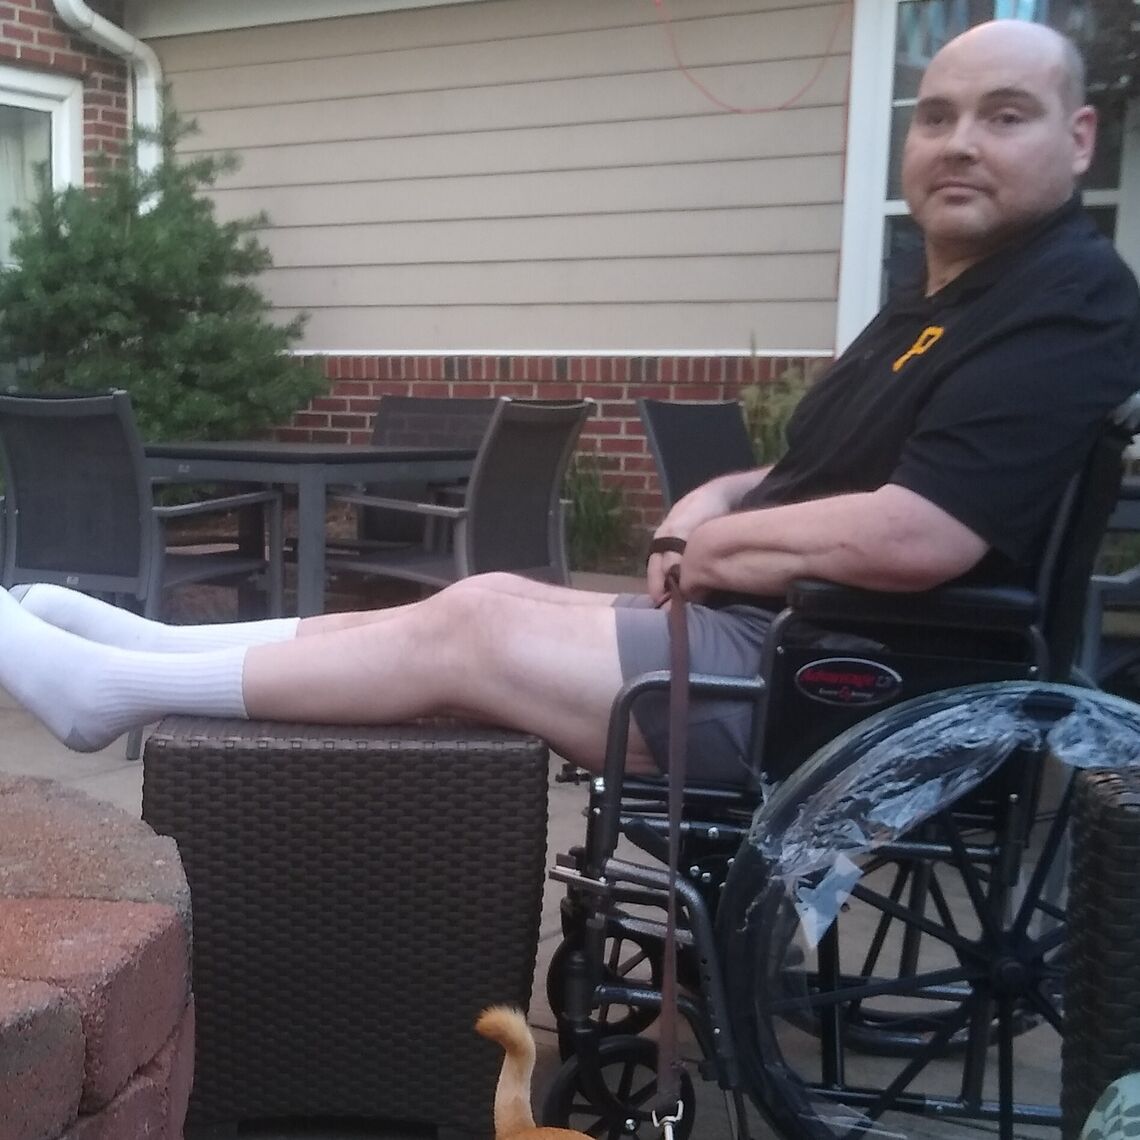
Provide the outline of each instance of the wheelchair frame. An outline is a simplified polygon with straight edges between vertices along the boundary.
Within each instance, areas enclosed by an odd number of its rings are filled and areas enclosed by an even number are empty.
[[[686,830],[690,856],[694,845],[720,850],[723,876],[689,864],[675,886],[683,917],[679,973],[688,990],[678,1003],[703,1055],[699,1071],[725,1091],[736,1136],[749,1136],[744,1101],[747,1096],[784,1135],[798,1137],[861,1136],[882,1111],[922,1112],[938,1118],[996,1122],[1001,1136],[1012,1137],[1014,1125],[1059,1123],[1059,1109],[1012,1099],[1012,1040],[1030,1027],[1027,1010],[1060,1028],[1060,1013],[1041,992],[1059,992],[1060,964],[1054,956],[1063,936],[1062,912],[1044,894],[1046,874],[1032,876],[1008,929],[974,951],[974,959],[932,981],[919,970],[921,938],[951,938],[923,913],[940,888],[925,868],[935,862],[954,865],[975,890],[974,909],[998,922],[1008,903],[1032,829],[1041,769],[1022,763],[1000,800],[990,839],[965,841],[983,817],[947,804],[920,833],[878,846],[871,859],[896,871],[876,936],[882,946],[888,919],[905,926],[897,973],[872,981],[840,970],[839,925],[831,925],[820,941],[819,975],[812,992],[790,997],[779,989],[764,1016],[815,1019],[822,1066],[818,1081],[789,1088],[769,1067],[774,1045],[759,1051],[741,1027],[757,1014],[745,999],[757,929],[741,918],[761,895],[768,915],[759,937],[789,917],[787,897],[748,842],[749,834],[771,826],[776,837],[824,779],[833,779],[868,744],[868,728],[845,734],[852,743],[788,779],[748,825],[746,807],[715,789],[700,789],[701,807],[714,807]],[[666,810],[661,787],[645,781],[624,787],[608,771],[592,785],[585,846],[560,857],[550,876],[568,886],[562,921],[572,949],[566,959],[559,1047],[571,1058],[548,1098],[546,1118],[551,1124],[583,1126],[566,1115],[568,1088],[585,1097],[591,1135],[641,1135],[648,1126],[652,1077],[646,1077],[638,1104],[621,1099],[602,1077],[605,1065],[623,1061],[651,1069],[651,1053],[628,1037],[611,1035],[592,1011],[616,1005],[653,1014],[661,1005],[659,986],[606,974],[606,942],[631,937],[650,948],[664,936],[664,920],[635,916],[629,906],[664,909],[670,882],[665,867],[645,866],[614,854],[621,834],[656,857]],[[964,1069],[959,1093],[940,1097],[848,1086],[843,1079],[851,1049],[928,1063],[961,1053]],[[862,986],[862,1003],[884,994],[910,996],[902,979],[914,975],[921,1000],[940,1003],[937,1015],[926,1019],[912,1011],[893,1024],[876,1021],[873,1009],[859,1025],[852,1016],[854,986]],[[811,1118],[824,1099],[838,1099],[869,1114],[839,1133]],[[985,1052],[996,1037],[1003,1059],[1002,1089],[996,1098],[985,1096]],[[1067,792],[1041,847],[1058,852],[1069,813]],[[626,688],[620,698],[625,714],[638,693],[663,682],[650,676]],[[1038,942],[1026,942],[1024,926],[1045,916],[1055,924]],[[892,724],[909,708],[928,705],[935,695],[898,706],[885,719]],[[994,973],[1008,978],[1003,992],[980,982]],[[683,1137],[693,1125],[691,1101],[676,1135]],[[694,682],[704,692],[722,692],[717,682],[706,678]],[[959,1016],[941,1023],[947,1003]]]

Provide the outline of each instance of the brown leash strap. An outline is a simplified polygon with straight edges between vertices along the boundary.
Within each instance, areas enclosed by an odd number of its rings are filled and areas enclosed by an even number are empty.
[[[662,991],[658,1044],[658,1093],[656,1102],[660,1110],[653,1113],[654,1124],[662,1129],[665,1140],[671,1140],[674,1126],[681,1118],[680,1083],[681,1063],[678,1044],[678,1004],[676,958],[676,886],[679,867],[681,823],[685,775],[689,710],[689,650],[685,603],[681,592],[679,566],[673,566],[666,575],[669,605],[668,624],[670,639],[669,737],[668,752],[669,885],[662,967]]]

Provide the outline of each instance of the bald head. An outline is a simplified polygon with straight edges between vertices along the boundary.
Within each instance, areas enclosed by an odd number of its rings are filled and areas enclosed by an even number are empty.
[[[912,215],[924,232],[931,291],[1022,233],[1065,202],[1090,164],[1095,140],[1095,112],[1083,104],[1083,67],[1074,45],[1047,26],[1021,21],[1003,20],[977,25],[951,41],[933,57],[922,79],[904,150],[902,176],[904,193]]]
[[[970,57],[978,53],[1009,52],[1034,60],[1047,68],[1056,86],[1057,93],[1067,111],[1075,111],[1086,102],[1086,71],[1083,57],[1072,40],[1046,25],[1020,20],[1004,19],[990,21],[971,27],[944,46],[931,61],[931,68],[944,55]]]

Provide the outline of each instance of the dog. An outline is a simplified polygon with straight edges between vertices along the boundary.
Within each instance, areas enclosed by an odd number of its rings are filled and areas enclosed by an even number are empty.
[[[474,1027],[480,1035],[499,1044],[504,1050],[505,1055],[494,1098],[494,1140],[591,1140],[584,1133],[574,1130],[536,1126],[530,1104],[530,1091],[536,1053],[533,1035],[521,1011],[510,1006],[493,1006],[483,1010]]]

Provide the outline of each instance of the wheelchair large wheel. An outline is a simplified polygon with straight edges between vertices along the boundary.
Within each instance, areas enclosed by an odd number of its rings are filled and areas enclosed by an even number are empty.
[[[790,883],[772,853],[809,835],[826,850],[829,828],[844,828],[842,819],[812,816],[812,805],[858,757],[859,748],[876,740],[854,739],[854,757],[840,747],[787,782],[766,821],[764,849],[746,844],[735,860],[718,916],[733,1029],[749,1092],[784,1136],[816,1140],[873,1135],[939,1137],[959,1134],[966,1119],[1000,1135],[1057,1135],[1064,928],[1063,900],[1054,893],[1057,870],[1065,858],[1066,794],[1050,817],[1033,826],[1013,826],[1009,811],[988,824],[967,798],[942,801],[917,831],[903,832],[869,854],[853,854],[845,872],[850,894],[828,896],[822,873]],[[1001,768],[1025,774],[1043,760],[1042,752],[1018,747]],[[831,925],[811,923],[819,897],[831,898],[823,906]],[[1012,792],[1005,807],[1020,808]]]
[[[598,1044],[598,1069],[606,1094],[604,1104],[593,1103],[583,1088],[582,1060],[575,1056],[565,1062],[553,1079],[545,1099],[542,1117],[546,1126],[575,1129],[602,1140],[620,1140],[624,1137],[654,1138],[660,1133],[652,1120],[652,1105],[657,1092],[657,1048],[651,1041],[637,1037],[615,1036],[601,1039]],[[681,1119],[674,1129],[675,1140],[686,1140],[692,1131],[695,1112],[695,1097],[692,1081],[686,1071],[680,1074],[680,1095],[683,1108]]]

